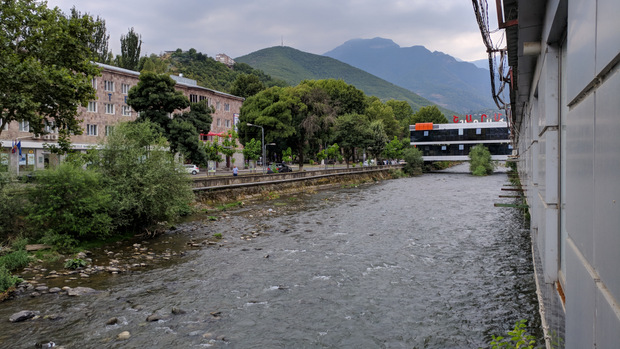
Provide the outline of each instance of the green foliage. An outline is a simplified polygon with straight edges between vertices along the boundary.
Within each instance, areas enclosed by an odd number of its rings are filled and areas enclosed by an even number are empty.
[[[4,173],[0,172],[0,212],[3,212],[0,215],[0,241],[5,241],[17,236],[25,231],[24,223],[25,207],[27,202],[23,187],[13,180],[13,176],[8,173]]]
[[[495,166],[491,159],[491,155],[488,149],[482,144],[479,144],[471,148],[469,155],[470,161],[470,170],[474,176],[484,176],[493,173]]]
[[[168,116],[175,111],[187,108],[190,104],[188,98],[184,96],[182,92],[175,89],[176,82],[168,75],[164,74],[157,74],[149,72],[140,73],[139,81],[136,86],[132,87],[128,93],[127,104],[131,106],[134,110],[141,113],[137,121],[142,121],[149,120],[157,125],[164,134],[169,134],[169,125],[172,119]]]
[[[92,40],[88,44],[93,56],[93,60],[97,62],[104,63],[112,63],[108,60],[112,52],[108,50],[108,45],[110,36],[107,32],[105,20],[98,16],[95,20],[95,24],[94,29]],[[74,6],[71,10],[71,17],[81,19],[83,16]]]
[[[368,120],[363,115],[355,114],[347,114],[337,118],[335,126],[335,135],[334,137],[342,151],[346,162],[348,163],[353,160],[356,148],[360,148],[364,149],[368,146],[371,139],[369,124]]]
[[[217,239],[222,239],[222,234],[220,233],[216,233],[212,235],[214,236],[213,237]]]
[[[365,111],[365,114],[370,122],[382,121],[384,127],[384,131],[387,137],[388,138],[384,141],[384,145],[390,139],[395,136],[400,135],[401,131],[399,124],[394,115],[392,108],[386,104],[381,102],[380,98],[374,97],[369,97],[368,106]]]
[[[422,153],[419,149],[415,148],[406,148],[403,152],[403,159],[406,161],[403,167],[403,171],[410,176],[418,175],[422,174],[423,170],[424,163]]]
[[[230,157],[232,162],[234,163],[234,155],[237,151],[238,142],[237,144],[238,135],[233,129],[229,129],[224,135],[224,139],[221,145],[221,153],[228,157]]]
[[[4,292],[17,283],[20,282],[21,279],[17,277],[11,275],[10,273],[5,266],[0,264],[0,293]]]
[[[59,8],[49,9],[46,2],[30,0],[9,0],[0,2],[0,21],[2,27],[0,37],[0,135],[8,123],[21,120],[28,121],[31,131],[37,135],[46,133],[45,127],[54,125],[60,129],[65,129],[75,134],[81,134],[81,120],[77,120],[78,107],[95,98],[95,92],[90,80],[100,73],[100,69],[90,61],[94,57],[89,46],[93,44],[95,28],[98,24],[88,14],[81,17],[65,17]]]
[[[187,211],[187,204],[193,200],[193,194],[189,184],[190,180],[183,168],[175,161],[172,154],[165,150],[167,146],[166,140],[156,132],[156,127],[153,123],[145,121],[137,123],[122,123],[116,126],[113,132],[107,139],[107,143],[100,149],[92,151],[91,166],[98,169],[104,178],[104,184],[111,192],[113,204],[113,209],[110,215],[119,228],[138,230],[150,229],[159,222],[169,221]]]
[[[381,156],[385,149],[389,139],[385,129],[384,124],[382,120],[376,120],[371,122],[369,126],[370,136],[368,147],[368,151],[372,157],[376,158]]]
[[[385,146],[384,155],[387,159],[401,159],[403,155],[403,150],[405,145],[399,140],[397,136],[394,136],[394,139],[391,141]]]
[[[292,162],[293,159],[292,150],[289,146],[284,152],[283,150],[282,156],[282,160],[285,162]]]
[[[443,124],[448,123],[448,121],[443,113],[439,109],[438,107],[433,105],[434,106],[428,106],[422,108],[413,115],[411,119],[410,124],[423,123],[431,122],[435,124]]]
[[[141,49],[142,40],[140,35],[135,32],[133,26],[126,35],[121,35],[121,53],[119,61],[117,63],[119,67],[131,70],[137,70],[139,65]]]
[[[513,330],[507,332],[510,337],[509,338],[505,338],[501,336],[492,336],[491,349],[535,349],[536,339],[534,336],[528,334],[526,330],[526,323],[527,321],[523,319],[517,322]]]
[[[85,267],[88,264],[87,261],[79,258],[75,258],[73,259],[69,259],[65,261],[64,266],[65,269],[70,269],[74,270],[76,269]]]
[[[30,188],[29,193],[30,206],[27,220],[39,231],[48,234],[65,234],[78,240],[85,240],[103,237],[109,235],[114,228],[114,222],[108,213],[111,209],[113,204],[110,190],[104,185],[101,173],[90,169],[84,170],[78,163],[65,162],[57,167],[44,170],[39,172],[36,185]]]
[[[31,258],[25,250],[18,250],[9,253],[0,257],[0,264],[4,267],[9,271],[14,271],[21,268],[26,267],[30,262]]]
[[[258,76],[253,74],[240,74],[233,83],[231,87],[230,93],[233,95],[238,96],[245,98],[252,96],[267,88],[260,80]]]
[[[261,145],[261,141],[254,138],[251,138],[245,145],[243,151],[244,159],[257,160],[262,156]]]

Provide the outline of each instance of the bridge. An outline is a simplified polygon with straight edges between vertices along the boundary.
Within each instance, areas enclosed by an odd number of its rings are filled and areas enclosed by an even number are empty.
[[[470,149],[478,144],[482,144],[489,149],[493,160],[505,161],[512,153],[512,144],[510,138],[510,131],[506,122],[479,122],[444,124],[420,123],[410,126],[410,136],[411,144],[422,151],[424,161],[468,161]]]

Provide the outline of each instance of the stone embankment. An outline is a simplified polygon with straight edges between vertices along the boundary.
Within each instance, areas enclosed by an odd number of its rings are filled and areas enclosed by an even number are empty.
[[[328,186],[375,181],[393,178],[394,171],[402,169],[402,165],[388,165],[384,166],[341,168],[323,170],[303,171],[275,174],[260,174],[231,177],[217,176],[194,179],[194,192],[201,203],[209,205],[215,203],[229,202],[254,198],[267,197],[272,193],[287,193],[308,190],[314,190]]]

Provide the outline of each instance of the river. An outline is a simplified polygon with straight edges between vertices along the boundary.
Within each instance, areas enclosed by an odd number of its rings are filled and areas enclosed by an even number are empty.
[[[65,348],[467,348],[488,347],[492,335],[503,335],[520,319],[528,319],[533,335],[541,336],[532,266],[529,234],[517,209],[493,207],[495,202],[509,202],[514,199],[499,199],[502,186],[508,184],[507,174],[501,171],[485,178],[468,175],[466,163],[439,173],[285,196],[246,205],[220,214],[208,213],[180,226],[175,232],[141,244],[167,250],[169,257],[156,266],[112,275],[104,273],[84,279],[57,281],[90,287],[102,291],[94,295],[75,297],[59,294],[46,294],[36,297],[26,296],[0,303],[0,348],[33,348],[36,343],[52,342]],[[199,241],[220,232],[223,239],[214,246],[205,246],[178,253],[187,240]],[[40,311],[40,318],[11,324],[7,318],[21,310]],[[115,338],[123,331],[128,331],[131,338],[124,340]],[[161,320],[146,321],[151,314],[160,314]],[[115,250],[129,247],[110,247],[108,252],[113,256]],[[115,324],[105,325],[111,317],[118,320]]]

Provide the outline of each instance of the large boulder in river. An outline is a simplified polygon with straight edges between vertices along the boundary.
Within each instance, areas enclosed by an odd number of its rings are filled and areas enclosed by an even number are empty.
[[[36,311],[24,310],[10,316],[9,321],[14,323],[24,321],[32,318],[38,314],[40,312]]]

